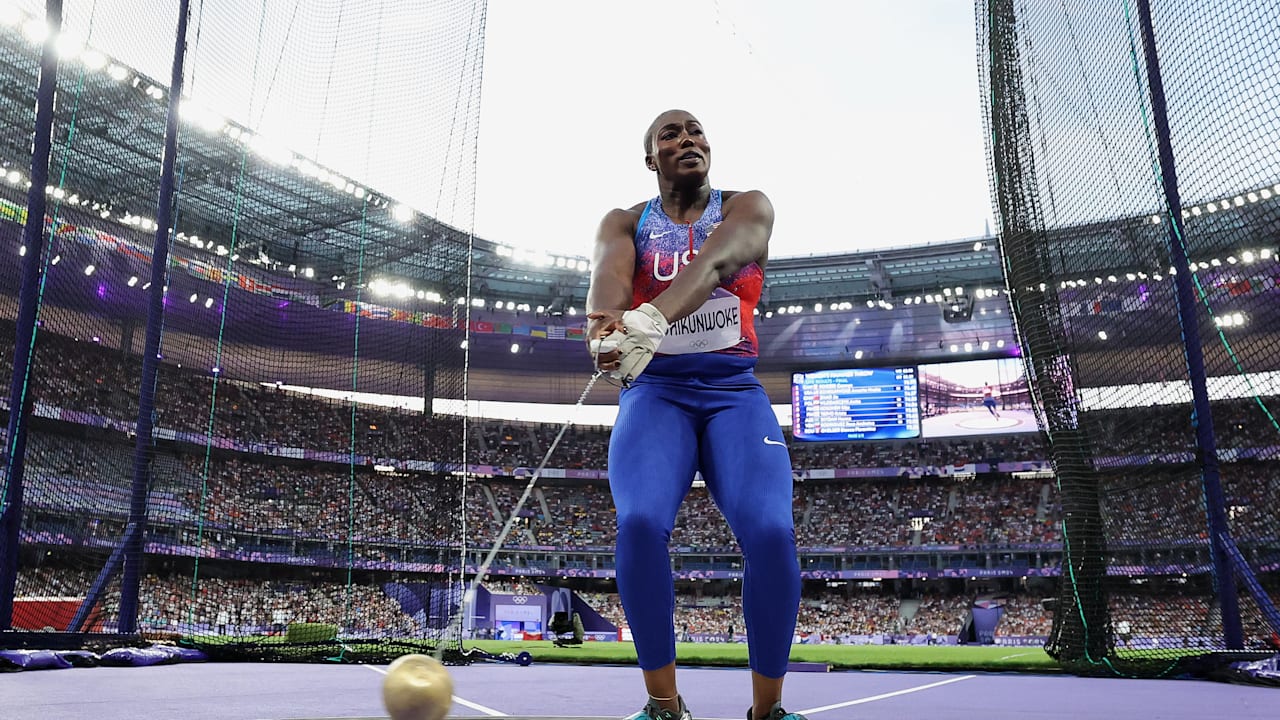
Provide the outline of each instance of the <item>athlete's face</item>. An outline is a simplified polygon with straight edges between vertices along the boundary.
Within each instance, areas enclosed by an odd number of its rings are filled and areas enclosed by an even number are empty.
[[[663,114],[654,122],[652,135],[653,151],[645,157],[649,169],[658,173],[661,177],[678,182],[682,180],[699,180],[709,173],[711,150],[700,122],[689,113],[678,111]]]

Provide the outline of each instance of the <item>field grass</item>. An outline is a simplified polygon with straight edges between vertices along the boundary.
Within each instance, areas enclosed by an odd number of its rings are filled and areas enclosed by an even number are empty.
[[[792,647],[791,658],[793,662],[827,663],[834,669],[1031,671],[1038,672],[1059,672],[1059,666],[1040,647],[923,646],[874,645],[797,645]],[[636,656],[633,644],[620,642],[592,642],[576,648],[556,648],[548,641],[472,641],[465,644],[494,653],[531,652],[535,662],[560,662],[590,664],[636,664]],[[741,644],[677,643],[677,663],[692,665],[745,667],[747,663],[747,645]]]
[[[826,664],[833,670],[883,670],[1015,672],[1058,673],[1064,669],[1040,647],[980,646],[836,645],[793,645],[791,661]],[[206,651],[214,661],[236,661],[388,663],[401,655],[418,652],[431,653],[436,648],[431,641],[409,638],[374,640],[349,639],[291,643],[283,636],[205,636],[186,636],[181,643]],[[1149,676],[1188,672],[1197,673],[1238,660],[1254,660],[1271,654],[1254,652],[1237,653],[1190,648],[1150,650],[1118,649],[1111,657],[1103,674]],[[551,641],[465,641],[464,649],[479,649],[495,655],[529,652],[536,663],[637,665],[634,647],[630,642],[590,642],[578,647],[555,647]],[[747,667],[748,655],[746,644],[677,643],[677,662],[683,665],[730,667]]]
[[[824,663],[837,670],[1010,671],[1033,672],[1060,672],[1060,667],[1039,647],[854,645],[853,645],[794,645],[791,654],[792,662]],[[529,652],[536,663],[635,665],[637,661],[634,646],[628,642],[589,642],[579,647],[558,648],[549,641],[467,641],[463,647],[480,649],[495,654]],[[747,644],[677,643],[677,662],[684,665],[732,667],[746,667],[748,663]],[[343,650],[348,661],[376,662],[390,650],[392,657],[408,652],[415,652],[410,643],[397,650],[382,643],[354,640],[338,645],[311,648],[317,656],[337,655]],[[207,650],[249,642],[264,650],[289,647],[282,636],[228,637],[198,636],[187,640]],[[274,659],[288,659],[296,650]]]

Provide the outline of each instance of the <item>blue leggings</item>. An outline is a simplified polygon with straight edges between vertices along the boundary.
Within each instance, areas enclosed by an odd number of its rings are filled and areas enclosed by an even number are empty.
[[[788,662],[800,596],[800,577],[793,522],[792,469],[777,421],[763,389],[751,373],[741,373],[727,383],[718,378],[643,377],[621,393],[619,414],[609,445],[609,479],[617,513],[617,582],[625,614],[631,627],[640,666],[645,670],[659,669],[675,661],[674,596],[668,544],[678,509],[690,487],[696,470],[700,470],[710,494],[736,535],[744,556],[743,603],[751,669],[769,678],[783,677]]]

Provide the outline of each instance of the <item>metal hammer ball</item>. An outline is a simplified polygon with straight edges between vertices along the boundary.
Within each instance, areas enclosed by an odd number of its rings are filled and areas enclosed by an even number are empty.
[[[392,720],[444,720],[452,704],[453,684],[449,673],[441,662],[427,655],[412,654],[398,657],[389,667],[383,683],[383,696],[384,704]]]

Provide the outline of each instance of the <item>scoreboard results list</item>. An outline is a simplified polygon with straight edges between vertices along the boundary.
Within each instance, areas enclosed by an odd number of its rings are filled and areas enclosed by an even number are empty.
[[[792,431],[795,438],[801,440],[842,440],[907,439],[920,437],[921,431],[917,372],[915,367],[828,370],[793,374],[792,391]]]

